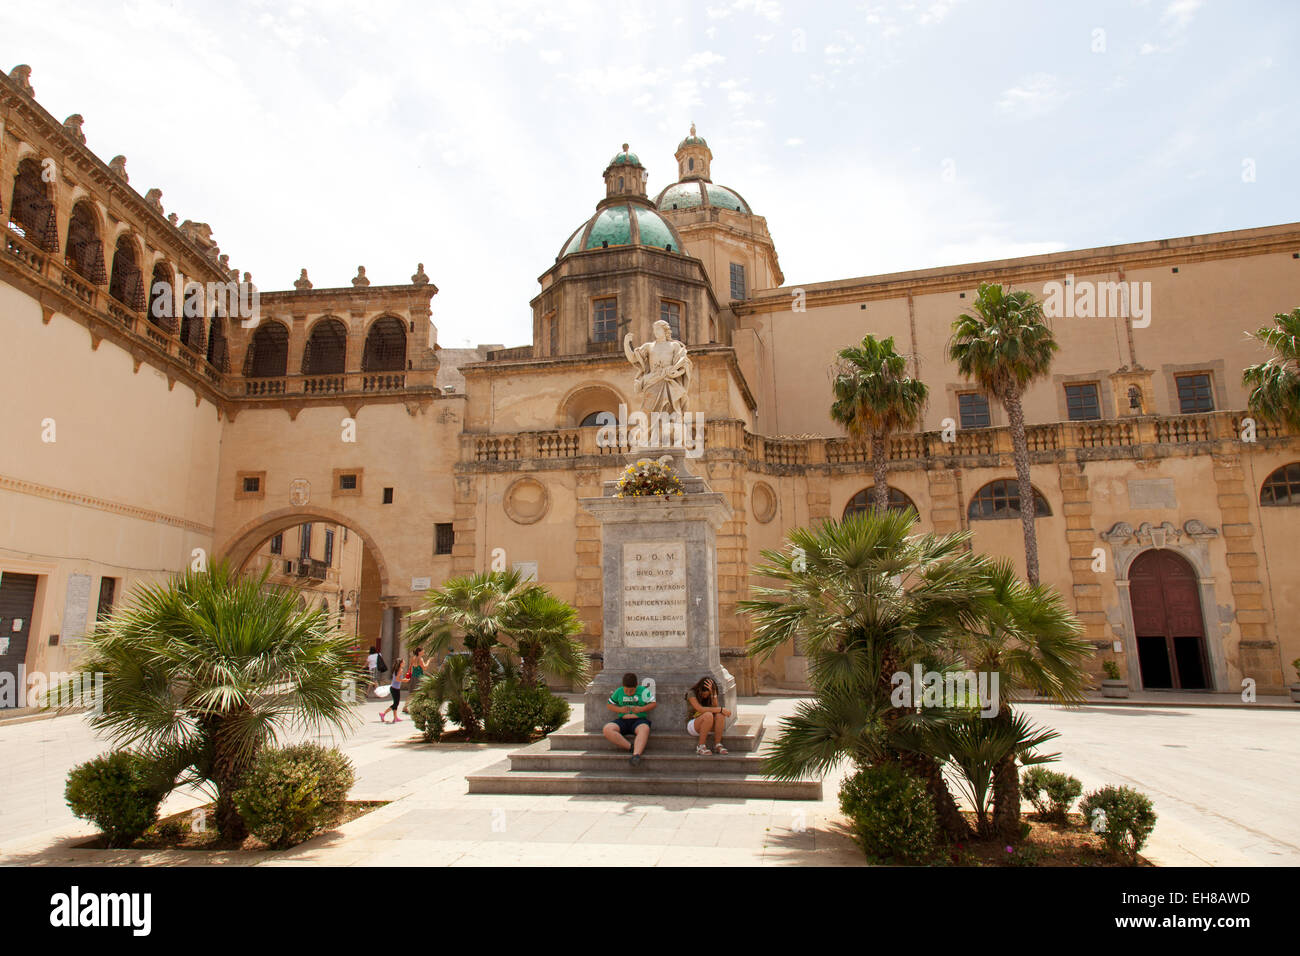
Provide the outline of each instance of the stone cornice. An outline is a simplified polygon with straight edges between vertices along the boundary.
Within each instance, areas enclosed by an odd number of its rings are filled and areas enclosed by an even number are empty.
[[[400,285],[331,287],[306,290],[280,290],[267,292],[259,291],[261,301],[265,304],[288,308],[300,303],[312,306],[309,311],[326,313],[331,310],[324,307],[324,303],[364,303],[372,297],[386,303],[400,302],[409,307],[412,302],[420,303],[425,311],[429,310],[432,297],[439,290],[431,283],[422,285],[408,284]],[[370,308],[363,311],[375,311]]]
[[[69,490],[46,485],[6,475],[0,475],[0,489],[56,501],[70,503],[97,510],[145,521],[177,527],[208,535],[213,534],[213,527],[183,517],[132,505],[125,504]]]
[[[1259,255],[1300,252],[1300,222],[1273,226],[1015,258],[761,290],[745,301],[731,303],[737,315],[789,311],[792,292],[797,288],[805,292],[807,306],[825,306],[917,295],[973,290],[980,282],[994,281],[1014,285],[1060,278],[1070,272],[1080,276]]]

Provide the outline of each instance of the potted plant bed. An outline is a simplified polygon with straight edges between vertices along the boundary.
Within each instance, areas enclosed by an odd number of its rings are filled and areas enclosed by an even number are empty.
[[[1117,662],[1113,660],[1105,660],[1102,665],[1106,676],[1100,684],[1104,698],[1129,698],[1129,690],[1127,682],[1123,679]]]

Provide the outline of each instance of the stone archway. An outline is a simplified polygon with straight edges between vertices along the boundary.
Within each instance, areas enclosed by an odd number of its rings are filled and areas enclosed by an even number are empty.
[[[391,592],[389,567],[382,551],[369,531],[350,516],[334,510],[314,505],[279,509],[266,513],[246,523],[234,532],[216,552],[217,559],[227,561],[237,569],[243,569],[265,541],[275,535],[304,524],[317,523],[341,525],[361,538],[365,553],[373,563],[378,582],[373,587],[362,584],[361,592],[367,608],[374,608],[375,617],[370,618],[370,611],[358,612],[357,633],[365,639],[364,643],[380,643],[385,655],[392,654],[394,641],[400,639],[401,621],[407,609]]]

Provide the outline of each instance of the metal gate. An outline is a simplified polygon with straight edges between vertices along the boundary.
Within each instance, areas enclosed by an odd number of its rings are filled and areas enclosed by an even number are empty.
[[[25,663],[38,580],[36,575],[2,572],[0,576],[0,673],[8,673],[12,675],[14,691],[13,699],[8,699],[8,694],[0,694],[0,708],[25,705],[26,689],[18,680],[21,665]]]

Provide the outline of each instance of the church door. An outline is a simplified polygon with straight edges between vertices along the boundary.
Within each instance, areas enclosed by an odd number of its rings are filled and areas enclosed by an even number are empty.
[[[1187,561],[1173,552],[1157,548],[1143,553],[1135,559],[1129,575],[1132,611],[1143,687],[1147,689],[1207,689],[1211,687],[1206,649],[1202,610],[1196,573]]]

